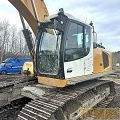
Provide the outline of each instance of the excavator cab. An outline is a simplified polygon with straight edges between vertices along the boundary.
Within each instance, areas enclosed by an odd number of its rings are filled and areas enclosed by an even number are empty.
[[[91,36],[92,32],[92,27],[89,25],[78,20],[69,14],[65,14],[63,13],[65,12],[61,11],[56,15],[54,15],[49,17],[49,21],[44,23],[41,23],[39,27],[39,34],[37,38],[38,42],[37,45],[36,56],[36,67],[38,75],[38,76],[51,77],[49,78],[63,79],[75,77],[84,75],[88,74],[92,74],[93,70],[93,48]],[[89,69],[88,67],[86,71],[85,69],[85,63],[87,67],[89,63]]]
[[[38,32],[37,41],[38,39],[36,54],[36,69],[39,83],[46,84],[52,86],[60,87],[64,87],[70,84],[74,84],[91,79],[97,78],[98,77],[103,76],[103,73],[107,71],[107,72],[111,71],[112,67],[111,57],[111,53],[107,51],[103,48],[93,47],[94,39],[94,27],[83,22],[77,19],[69,14],[64,13],[64,11],[60,9],[60,12],[56,15],[49,16],[45,22],[40,24],[38,28]],[[96,76],[97,72],[102,74],[100,76]],[[104,67],[106,63],[107,63],[106,69],[105,67]],[[97,61],[96,57],[100,59]],[[106,60],[104,56],[108,57],[107,58]],[[90,75],[92,76],[90,79]]]

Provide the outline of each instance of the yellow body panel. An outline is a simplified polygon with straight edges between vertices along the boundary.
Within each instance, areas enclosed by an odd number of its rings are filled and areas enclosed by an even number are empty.
[[[8,0],[19,12],[25,19],[28,23],[35,34],[36,36],[37,30],[37,24],[36,19],[35,19],[33,10],[31,0]],[[49,15],[48,12],[47,8],[43,0],[34,0],[35,6],[36,6],[36,10],[38,17],[39,21],[42,22],[43,22],[45,18],[43,17]]]
[[[22,71],[27,70],[29,69],[30,73],[29,77],[30,76],[34,76],[33,66],[33,62],[25,62],[22,69],[24,70]]]
[[[113,70],[112,69],[112,56],[111,52],[108,51],[104,49],[99,48],[95,48],[93,52],[94,55],[94,59],[93,62],[94,60],[94,64],[93,73],[97,74],[95,73],[97,73],[109,71]],[[108,67],[104,68],[103,61],[103,57],[102,52],[103,52],[107,55],[109,60],[108,65],[109,63]]]
[[[94,61],[93,59],[94,63],[94,69],[93,67],[94,72],[93,70],[94,73],[103,72],[103,63],[102,56],[101,58],[102,54],[101,49],[97,48],[93,50],[95,51],[93,53],[94,57]],[[100,65],[101,63],[102,65]]]
[[[60,87],[64,87],[67,86],[67,80],[64,79],[64,80],[52,78],[44,77],[38,76],[37,79],[38,77],[38,82],[42,84],[44,84],[50,86]]]

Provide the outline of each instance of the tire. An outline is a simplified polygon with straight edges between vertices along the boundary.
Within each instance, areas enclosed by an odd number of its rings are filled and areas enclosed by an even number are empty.
[[[8,73],[6,71],[2,71],[1,74],[2,75],[6,75]]]

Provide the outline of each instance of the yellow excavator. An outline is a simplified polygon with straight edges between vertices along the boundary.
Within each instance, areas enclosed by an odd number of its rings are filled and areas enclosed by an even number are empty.
[[[104,106],[112,100],[114,95],[114,83],[110,81],[104,80],[100,80],[99,78],[112,73],[112,56],[111,52],[107,51],[104,46],[96,43],[96,33],[94,29],[93,23],[87,24],[81,21],[69,14],[64,12],[65,11],[61,8],[58,13],[53,15],[49,15],[45,4],[43,0],[7,0],[19,11],[24,29],[23,31],[30,53],[33,59],[33,63],[28,63],[24,66],[23,71],[29,78],[29,75],[34,74],[37,78],[37,83],[25,84],[20,90],[20,94],[24,97],[29,98],[29,103],[25,105],[19,113],[17,119],[20,120],[79,120],[83,115],[86,111],[83,111],[83,108],[88,108],[87,110],[91,109],[89,108]],[[24,17],[30,26],[36,36],[35,45],[33,43],[30,30],[26,29],[23,17]],[[33,73],[31,68],[33,68],[34,73]]]

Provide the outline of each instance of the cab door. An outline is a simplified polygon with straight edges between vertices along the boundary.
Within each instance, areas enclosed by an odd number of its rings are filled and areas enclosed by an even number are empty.
[[[92,57],[92,50],[90,53],[90,47],[91,43],[88,47],[88,49],[85,47],[87,47],[86,42],[86,36],[87,38],[86,32],[87,34],[86,29],[86,27],[84,25],[78,24],[74,22],[71,22],[70,24],[66,38],[65,46],[64,63],[64,70],[65,78],[69,78],[74,77],[85,75],[86,67],[85,69],[86,65],[85,64],[89,62],[88,60],[90,59],[87,59]],[[91,68],[89,72],[91,75],[92,71]],[[88,42],[91,42],[90,37]],[[91,65],[90,67],[92,67]]]

